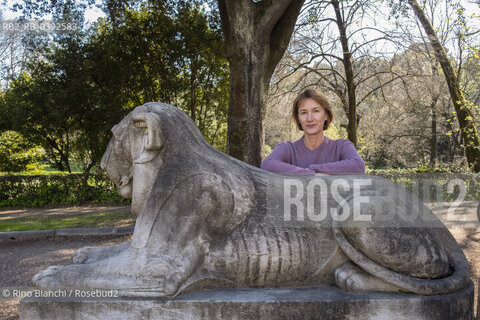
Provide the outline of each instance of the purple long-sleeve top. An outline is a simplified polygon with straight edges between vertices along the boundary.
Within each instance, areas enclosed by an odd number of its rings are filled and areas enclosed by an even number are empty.
[[[294,142],[288,141],[279,143],[268,157],[261,163],[261,168],[268,171],[281,174],[292,175],[314,175],[315,173],[336,174],[361,174],[365,173],[365,165],[363,160],[356,150],[354,146],[349,140],[343,139],[333,140],[325,136],[323,142],[320,146],[313,150],[308,149],[304,143],[302,138]]]

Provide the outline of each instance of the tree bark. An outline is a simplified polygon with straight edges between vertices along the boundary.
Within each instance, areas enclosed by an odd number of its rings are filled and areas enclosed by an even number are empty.
[[[468,108],[462,91],[460,88],[458,80],[453,67],[448,59],[445,49],[441,44],[430,22],[422,9],[418,4],[416,0],[407,0],[422,25],[433,49],[436,57],[441,66],[444,73],[454,107],[464,143],[466,158],[471,169],[475,172],[480,172],[480,143],[478,134],[474,122],[474,117],[472,113]]]
[[[305,0],[264,0],[256,3],[250,0],[218,0],[220,13],[225,40],[226,54],[230,64],[230,100],[228,114],[227,153],[236,158],[255,166],[260,166],[262,159],[264,134],[263,125],[265,106],[269,82],[276,66],[282,57],[287,47],[293,31],[297,17]]]
[[[431,121],[431,138],[430,142],[431,146],[430,155],[430,166],[434,167],[435,168],[436,167],[437,151],[437,116],[436,103],[432,103],[431,108],[431,114],[432,118]]]
[[[430,166],[435,168],[437,165],[438,150],[437,145],[438,140],[437,127],[437,104],[440,98],[440,96],[444,88],[443,89],[443,85],[438,92],[438,93],[433,96],[430,107],[431,111],[431,128],[430,151]],[[438,75],[438,69],[434,63],[431,71],[434,75]]]
[[[193,121],[196,122],[197,108],[196,93],[197,71],[197,66],[196,57],[192,56],[191,58],[190,56],[190,68],[191,72],[190,77],[190,115]]]
[[[347,115],[348,121],[347,128],[348,139],[357,147],[357,126],[356,95],[356,87],[354,79],[354,75],[352,59],[352,55],[349,48],[345,21],[344,21],[338,0],[332,0],[331,3],[334,9],[336,16],[336,22],[340,35],[340,40],[343,52],[343,58],[342,62],[344,66],[348,98],[348,108]]]

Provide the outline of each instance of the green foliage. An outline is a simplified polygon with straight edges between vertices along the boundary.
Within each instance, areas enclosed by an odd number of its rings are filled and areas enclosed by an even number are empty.
[[[180,33],[179,44],[180,50],[179,55],[182,68],[181,79],[183,86],[190,90],[184,90],[180,100],[186,102],[179,105],[182,109],[188,113],[198,126],[208,142],[218,149],[224,151],[226,143],[226,130],[229,84],[229,69],[227,60],[224,56],[223,40],[218,23],[210,23],[206,14],[199,5],[187,3],[178,7],[175,17],[175,27]]]
[[[33,164],[39,161],[43,154],[42,149],[29,143],[22,135],[14,131],[6,131],[0,134],[0,171],[9,172],[17,172],[26,170],[28,165]]]
[[[383,169],[377,170],[368,169],[366,174],[380,176],[396,183],[403,187],[425,202],[434,202],[473,201],[480,199],[480,174],[464,172],[440,172],[437,170],[427,172],[425,168],[407,170],[403,169]],[[461,189],[466,192],[463,196]]]
[[[78,0],[74,1],[68,0],[24,0],[22,1],[13,3],[12,8],[13,12],[21,12],[23,17],[27,19],[40,18],[44,18],[45,15],[51,14],[54,19],[67,19],[76,20],[83,19],[83,13],[86,8],[91,6],[96,2],[93,0]]]
[[[0,111],[5,116],[0,129],[15,130],[22,134],[29,142],[41,145],[46,151],[48,156],[57,166],[59,170],[69,170],[69,164],[68,157],[71,131],[73,126],[71,117],[72,113],[68,105],[59,102],[63,94],[58,88],[59,83],[52,65],[45,63],[39,63],[31,67],[31,74],[24,73],[12,82],[4,97],[5,103]]]
[[[0,130],[17,130],[30,142],[41,145],[46,150],[46,155],[60,171],[72,171],[71,160],[82,164],[84,172],[90,172],[99,162],[111,135],[109,130],[135,107],[150,101],[159,101],[173,104],[188,113],[196,123],[207,140],[222,151],[226,143],[226,119],[228,103],[229,81],[228,64],[223,52],[223,40],[218,23],[210,11],[206,11],[195,1],[164,1],[117,2],[105,1],[108,18],[100,20],[86,32],[53,37],[55,41],[39,42],[35,49],[39,53],[29,55],[24,72],[11,82],[9,87],[0,99],[0,112],[5,116],[0,121]],[[57,17],[78,17],[89,3],[89,0],[73,4],[68,1],[55,2],[44,0],[37,6],[29,0],[24,0],[21,10],[27,17],[52,12]]]
[[[267,144],[264,144],[264,158],[265,158],[273,152],[273,150],[271,146]]]
[[[391,13],[392,16],[396,19],[403,16],[403,17],[407,16],[408,12],[408,8],[407,3],[406,1],[398,0],[388,0],[387,3],[390,7]]]
[[[40,175],[21,175],[0,176],[0,207],[11,206],[20,206],[33,207],[49,205],[67,204],[96,203],[128,203],[129,201],[119,196],[116,191],[113,183],[103,174],[96,174]]]

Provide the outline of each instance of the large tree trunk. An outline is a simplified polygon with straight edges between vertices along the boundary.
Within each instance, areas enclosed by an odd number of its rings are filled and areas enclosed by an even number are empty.
[[[478,134],[474,122],[474,116],[468,108],[461,89],[459,85],[458,79],[445,51],[438,38],[430,22],[422,9],[418,4],[416,0],[408,0],[409,5],[413,8],[415,14],[421,23],[428,37],[436,57],[440,64],[444,73],[447,84],[449,88],[450,94],[456,113],[463,139],[467,160],[470,167],[474,172],[480,172],[480,143]]]
[[[230,83],[230,99],[228,115],[227,153],[234,157],[253,165],[260,166],[262,160],[264,135],[263,126],[265,100],[267,96],[269,82],[276,66],[285,52],[292,34],[297,17],[303,4],[304,0],[267,0],[256,2],[249,0],[218,0],[219,7],[225,39],[226,52],[230,65],[231,74]]]
[[[357,147],[357,124],[356,97],[356,88],[354,78],[352,55],[349,48],[345,21],[344,21],[338,0],[332,0],[331,3],[335,11],[336,17],[336,22],[340,35],[340,40],[343,52],[343,58],[342,62],[344,67],[347,87],[348,101],[348,110],[347,114],[348,122],[347,129],[348,139]]]

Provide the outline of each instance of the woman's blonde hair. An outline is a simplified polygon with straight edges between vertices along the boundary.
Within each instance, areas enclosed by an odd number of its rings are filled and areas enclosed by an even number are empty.
[[[328,99],[324,94],[319,91],[315,89],[307,89],[300,93],[296,98],[293,103],[291,115],[293,119],[296,123],[300,131],[304,131],[299,120],[298,114],[298,110],[302,103],[308,98],[312,99],[316,102],[321,106],[322,106],[328,115],[328,120],[326,120],[324,126],[324,130],[327,130],[329,128],[330,124],[333,120],[333,116],[332,107]]]

